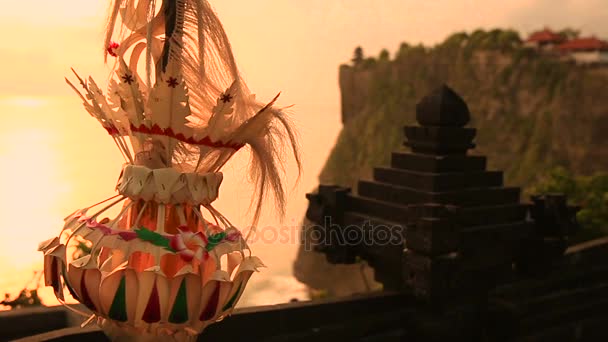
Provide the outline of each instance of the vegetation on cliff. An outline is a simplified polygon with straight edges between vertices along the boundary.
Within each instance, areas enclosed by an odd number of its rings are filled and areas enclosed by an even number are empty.
[[[592,176],[576,176],[567,170],[561,167],[557,167],[549,172],[546,178],[541,181],[535,186],[533,190],[538,193],[565,193],[571,202],[583,207],[577,214],[577,219],[583,229],[573,237],[572,243],[574,243],[599,237],[608,234],[608,173],[599,173]]]
[[[489,156],[490,169],[504,170],[507,184],[529,188],[535,185],[554,167],[560,166],[577,175],[590,175],[595,172],[608,170],[608,134],[608,97],[604,95],[608,86],[608,69],[601,67],[583,67],[562,61],[555,56],[547,56],[523,47],[521,39],[516,31],[495,29],[490,31],[477,30],[470,34],[462,32],[451,35],[444,42],[433,47],[402,45],[393,59],[387,58],[387,51],[382,52],[382,58],[372,59],[363,57],[361,50],[354,64],[341,66],[340,73],[342,93],[344,127],[320,177],[321,182],[354,187],[357,179],[368,176],[373,166],[387,163],[391,151],[398,149],[403,143],[402,126],[414,123],[414,110],[416,102],[439,84],[446,83],[462,95],[472,112],[472,126],[478,128],[477,149],[473,152]]]

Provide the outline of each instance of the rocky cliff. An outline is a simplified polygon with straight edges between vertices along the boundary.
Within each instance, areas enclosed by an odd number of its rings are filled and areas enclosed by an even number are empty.
[[[510,31],[493,30],[489,32],[477,31],[470,35],[461,33],[451,36],[443,43],[432,48],[403,46],[392,60],[366,60],[357,66],[343,65],[340,69],[340,86],[342,94],[342,116],[344,127],[320,176],[320,182],[352,186],[358,178],[367,176],[372,166],[387,163],[390,152],[402,145],[402,125],[413,123],[415,105],[419,98],[441,83],[447,83],[461,95],[469,105],[473,119],[471,125],[478,128],[477,152],[490,156],[490,168],[505,170],[507,183],[525,187],[533,184],[553,166],[562,166],[578,174],[588,174],[608,170],[608,68],[596,66],[583,67],[561,61],[557,56],[543,55],[522,47],[517,36]]]
[[[478,128],[477,147],[474,152],[488,156],[489,169],[504,170],[506,184],[528,188],[540,181],[553,167],[560,166],[580,175],[587,175],[608,170],[608,68],[599,66],[579,66],[561,61],[558,56],[543,54],[524,48],[517,33],[509,30],[478,31],[471,34],[456,33],[435,47],[413,46],[404,43],[392,59],[383,54],[379,59],[355,57],[355,64],[340,66],[340,86],[342,94],[342,119],[344,126],[319,178],[321,184],[332,184],[355,188],[357,179],[370,177],[372,167],[388,163],[391,151],[401,148],[403,141],[403,125],[414,123],[415,105],[420,98],[442,83],[446,83],[462,96],[469,106],[472,116],[471,126]],[[323,264],[325,282],[312,281],[314,287],[327,286],[333,294],[347,294],[339,291],[332,291],[332,284],[349,281],[349,269],[351,279],[362,279],[359,265],[346,270],[342,265],[334,275],[328,265]],[[325,262],[322,257],[310,252],[300,251],[294,272],[301,281],[308,282],[312,270]]]

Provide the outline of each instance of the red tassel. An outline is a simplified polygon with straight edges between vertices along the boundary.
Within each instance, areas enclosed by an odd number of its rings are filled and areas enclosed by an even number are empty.
[[[215,316],[217,308],[219,301],[219,288],[220,288],[219,284],[217,284],[211,297],[208,302],[206,307],[201,314],[199,318],[200,321],[206,321],[210,320]]]
[[[160,300],[155,282],[152,289],[148,303],[141,319],[147,323],[154,323],[160,321]]]
[[[121,45],[116,42],[110,42],[106,50],[108,54],[114,57],[117,57],[116,51],[120,46]]]

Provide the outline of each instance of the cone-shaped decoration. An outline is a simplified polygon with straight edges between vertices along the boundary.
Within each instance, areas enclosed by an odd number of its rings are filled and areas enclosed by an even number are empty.
[[[255,208],[254,221],[260,213],[262,200],[269,191],[273,193],[278,213],[284,212],[285,198],[280,169],[284,144],[292,151],[299,167],[299,155],[295,134],[285,114],[273,107],[276,97],[269,103],[259,103],[249,91],[239,73],[226,34],[207,0],[112,0],[105,43],[106,58],[115,59],[114,77],[108,84],[107,97],[93,79],[76,76],[79,86],[67,82],[79,95],[87,112],[100,122],[124,156],[125,163],[116,188],[118,195],[69,215],[58,237],[43,242],[39,248],[44,254],[46,285],[52,286],[57,297],[63,301],[64,284],[72,296],[92,311],[108,336],[114,339],[174,341],[193,340],[204,328],[230,314],[241,296],[251,275],[264,265],[251,252],[240,231],[213,206],[223,179],[221,168],[241,148],[248,145],[252,153],[251,174],[258,192],[252,200]],[[85,255],[75,260],[67,256],[74,246],[83,244],[91,248]]]

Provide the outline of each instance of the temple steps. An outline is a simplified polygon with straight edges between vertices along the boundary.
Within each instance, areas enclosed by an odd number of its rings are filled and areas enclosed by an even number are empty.
[[[372,181],[362,180],[358,182],[358,191],[359,195],[383,201],[405,205],[420,203],[431,203],[450,204],[463,207],[486,206],[511,204],[515,204],[519,202],[520,194],[520,189],[514,187],[470,188],[457,191],[435,192],[425,192],[406,187]]]
[[[378,167],[374,169],[373,178],[375,181],[427,191],[436,192],[442,191],[457,190],[467,188],[498,187],[503,186],[503,173],[499,171],[477,171],[468,173],[464,172],[437,173],[421,172],[392,168]]]
[[[486,157],[482,156],[452,155],[443,156],[420,154],[404,152],[392,152],[391,165],[393,168],[407,170],[422,172],[440,173],[451,172],[460,172],[485,171],[487,162]]]

